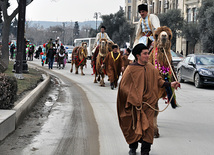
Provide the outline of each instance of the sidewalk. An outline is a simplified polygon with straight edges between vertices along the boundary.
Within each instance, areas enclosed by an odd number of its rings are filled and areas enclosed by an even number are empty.
[[[48,75],[43,74],[43,77],[44,81],[43,81],[34,89],[29,93],[18,103],[16,103],[16,106],[11,110],[0,110],[0,141],[1,141],[7,137],[7,136],[13,132],[22,121],[24,117],[28,114],[31,109],[36,103],[36,102],[41,96],[45,91],[47,87],[50,83],[50,75],[46,74]]]

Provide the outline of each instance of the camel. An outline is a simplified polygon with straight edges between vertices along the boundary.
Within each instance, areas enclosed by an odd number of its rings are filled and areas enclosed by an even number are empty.
[[[155,42],[154,40],[154,47],[151,53],[150,54],[149,62],[150,62],[158,69],[160,74],[165,81],[169,82],[174,81],[172,74],[172,72],[170,68],[166,57],[164,51],[165,50],[167,56],[172,67],[172,58],[170,50],[171,50],[171,45],[172,33],[171,29],[165,26],[161,26],[163,27],[158,27],[154,33]],[[168,98],[168,102],[170,100],[172,95],[172,91],[171,87],[167,88],[164,87],[159,90],[159,98]],[[157,119],[158,113],[156,110],[154,118],[154,137],[157,138],[159,137],[159,132],[157,124]],[[171,102],[172,109],[177,107],[176,105],[175,96],[174,96]],[[157,103],[155,108],[158,109],[158,103]],[[171,97],[170,95],[171,93]]]
[[[83,72],[83,68],[86,64],[87,54],[88,54],[87,49],[87,43],[85,42],[83,42],[81,46],[78,46],[73,49],[72,56],[71,69],[70,71],[72,74],[73,70],[73,64],[75,64],[76,71],[75,74],[78,74],[78,69],[80,65],[81,72],[81,75],[86,75]]]
[[[95,70],[94,74],[95,72],[95,76],[94,83],[95,83],[100,80],[100,85],[101,86],[105,86],[104,79],[106,73],[104,68],[102,67],[103,61],[105,58],[109,51],[108,49],[109,47],[108,48],[108,43],[106,39],[101,39],[99,45],[99,51],[95,59],[93,59],[97,62],[94,65]],[[98,81],[96,78],[98,74]],[[101,77],[101,81],[100,79],[100,75]]]

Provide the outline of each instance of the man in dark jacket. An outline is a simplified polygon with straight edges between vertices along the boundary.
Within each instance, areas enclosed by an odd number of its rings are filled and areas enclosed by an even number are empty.
[[[49,61],[49,69],[53,69],[54,56],[56,53],[56,52],[53,48],[53,46],[50,46],[50,48],[47,53],[47,57]]]

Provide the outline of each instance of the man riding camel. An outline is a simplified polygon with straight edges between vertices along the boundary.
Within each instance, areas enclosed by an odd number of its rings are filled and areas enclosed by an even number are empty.
[[[98,45],[99,45],[99,41],[102,39],[107,39],[109,41],[113,42],[105,31],[106,29],[106,27],[105,26],[101,26],[101,32],[97,33],[96,39],[94,43],[94,48],[95,50]]]
[[[92,62],[92,66],[96,64],[96,60],[99,50],[99,46],[98,46],[101,39],[107,39],[105,40],[113,42],[109,37],[107,33],[105,32],[106,28],[105,26],[101,26],[101,32],[97,33],[96,39],[94,43],[94,49],[92,51],[93,55]]]
[[[159,27],[160,27],[160,23],[159,19],[156,15],[152,14],[148,14],[148,6],[146,4],[142,4],[138,6],[138,11],[141,16],[140,20],[139,20],[136,32],[136,35],[133,47],[139,43],[144,43],[142,44],[146,45],[149,49],[151,44],[154,40],[154,39],[153,35],[155,30]],[[133,54],[130,54],[128,58],[128,59],[133,61],[134,59],[134,58]]]

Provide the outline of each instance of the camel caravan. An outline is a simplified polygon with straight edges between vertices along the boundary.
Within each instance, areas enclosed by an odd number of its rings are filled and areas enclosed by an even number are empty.
[[[105,84],[104,79],[107,74],[109,79],[109,80],[112,86],[110,87],[113,89],[117,87],[117,82],[121,73],[123,65],[122,56],[121,52],[119,51],[119,47],[113,43],[113,42],[103,38],[99,40],[99,44],[95,49],[92,57],[91,64],[93,69],[94,79],[94,83],[100,82],[100,86],[105,86]],[[81,46],[75,47],[72,54],[72,61],[71,68],[70,72],[73,72],[73,66],[75,63],[76,72],[74,73],[78,74],[78,70],[79,66],[81,70],[81,75],[85,75],[83,72],[83,67],[86,66],[87,56],[87,44],[83,42]],[[108,60],[109,61],[105,60],[107,55],[109,55]],[[116,47],[113,50],[112,47]],[[112,63],[111,59],[113,59]]]
[[[100,39],[99,44],[96,48],[91,61],[94,77],[94,83],[100,82],[100,86],[105,87],[104,77],[107,75],[112,89],[117,87],[117,82],[121,73],[124,72],[123,67],[125,66],[125,62],[129,61],[127,55],[122,56],[124,54],[119,51],[119,47],[113,43],[113,42],[106,39]],[[173,76],[174,68],[172,64],[171,47],[172,32],[171,29],[165,26],[163,26],[156,29],[154,33],[154,46],[149,56],[149,62],[155,66],[158,70],[163,79],[168,82],[176,81],[176,75]],[[82,46],[74,48],[72,56],[72,64],[71,73],[73,69],[73,64],[75,64],[76,74],[78,74],[78,68],[81,67],[81,75],[85,75],[83,72],[83,68],[86,64],[87,54],[87,44],[82,42]],[[169,102],[170,101],[172,108],[177,108],[176,97],[174,93],[174,89],[170,87],[167,88],[161,88],[159,91],[159,99],[161,98],[165,99]],[[111,48],[117,46],[118,50],[118,60],[120,60],[119,65],[114,65],[113,70],[117,73],[113,76],[116,76],[116,81],[114,78],[114,86],[112,86],[111,76],[109,65],[111,69],[110,63],[111,64],[115,62],[116,58],[113,58],[113,54],[111,53],[114,49]],[[157,117],[159,112],[158,103],[157,103],[155,108],[154,125],[154,135],[157,139],[159,136],[157,121]],[[107,61],[108,54],[114,61]],[[130,63],[132,62],[128,62],[128,64]],[[124,60],[122,59],[127,58]]]

